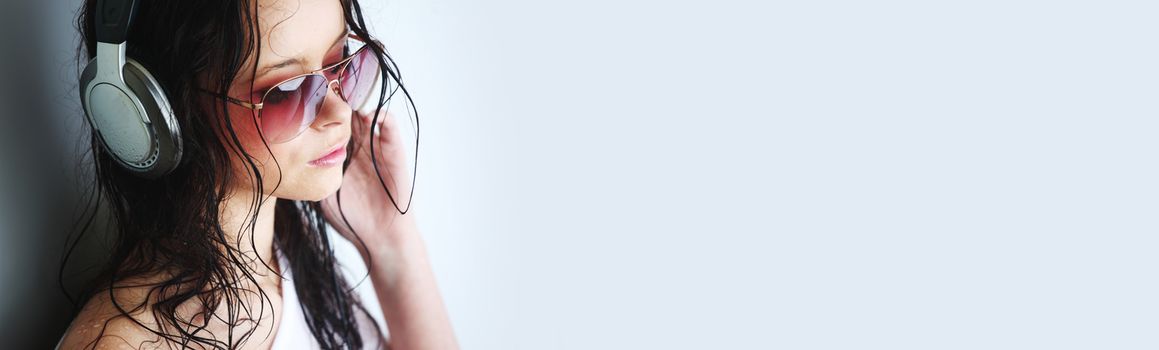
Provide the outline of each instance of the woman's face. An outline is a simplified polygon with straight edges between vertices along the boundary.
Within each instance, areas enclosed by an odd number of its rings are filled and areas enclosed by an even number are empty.
[[[341,6],[338,0],[260,0],[257,5],[258,23],[262,39],[255,77],[253,74],[254,56],[248,57],[230,89],[230,97],[251,102],[251,86],[258,96],[274,85],[296,75],[312,71],[341,60],[347,31]],[[311,163],[338,147],[344,148],[350,138],[352,109],[333,89],[338,84],[333,84],[327,90],[327,95],[315,120],[296,137],[283,143],[264,143],[258,132],[253,115],[257,111],[235,104],[228,104],[229,112],[234,128],[243,148],[254,160],[262,176],[264,194],[286,199],[315,201],[323,199],[338,190],[342,182],[342,162],[320,165]],[[255,191],[252,181],[247,177],[249,165],[235,153],[232,166],[239,191]],[[263,115],[263,119],[275,116]]]

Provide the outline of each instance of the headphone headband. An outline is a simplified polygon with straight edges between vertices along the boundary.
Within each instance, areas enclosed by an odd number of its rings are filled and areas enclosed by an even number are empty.
[[[137,3],[135,0],[97,0],[97,10],[95,14],[95,18],[96,28],[95,29],[97,41],[102,42],[116,44],[120,44],[125,42],[127,38],[128,30],[136,13]]]

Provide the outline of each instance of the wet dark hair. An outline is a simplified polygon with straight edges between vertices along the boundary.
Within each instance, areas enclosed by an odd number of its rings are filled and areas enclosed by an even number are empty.
[[[256,284],[255,269],[247,266],[256,257],[246,256],[227,239],[218,214],[223,197],[236,181],[250,181],[255,191],[245,230],[253,231],[263,190],[260,172],[252,157],[244,151],[223,98],[250,54],[256,63],[261,44],[256,15],[256,0],[217,0],[213,1],[141,1],[128,37],[127,54],[143,65],[161,82],[178,120],[184,145],[183,161],[171,174],[155,180],[141,179],[118,165],[93,132],[90,147],[94,171],[94,190],[88,201],[92,213],[106,201],[114,224],[108,260],[94,279],[73,300],[75,315],[87,301],[100,293],[107,293],[120,315],[164,338],[185,347],[232,349],[249,340],[256,326],[238,336],[232,329],[261,319],[269,298],[263,290],[246,290],[237,286],[245,281]],[[276,199],[275,245],[289,260],[301,306],[314,337],[325,349],[362,348],[365,340],[359,332],[358,318],[370,316],[341,274],[326,232],[327,226],[319,202]],[[95,57],[94,14],[97,0],[87,0],[76,19],[86,56]],[[135,278],[161,278],[149,284],[149,296],[139,303],[126,304],[114,298],[114,291]],[[348,29],[363,38],[370,39],[358,0],[340,0]],[[62,263],[60,280],[63,289],[66,265],[77,243],[92,226],[94,215],[81,215]],[[224,339],[205,330],[219,305],[228,306],[224,321],[231,327]],[[397,78],[397,69],[383,47],[369,45],[377,54],[384,88],[389,75]],[[199,301],[206,307],[191,318],[178,313],[178,307],[189,301]],[[245,159],[249,177],[231,174],[231,153]],[[151,329],[128,315],[147,309],[160,329]],[[212,109],[205,110],[206,95],[200,88],[217,92]],[[374,116],[378,115],[386,102],[386,89],[382,89]],[[260,306],[242,303],[246,296],[261,296]],[[104,330],[85,348],[94,348],[105,336]]]

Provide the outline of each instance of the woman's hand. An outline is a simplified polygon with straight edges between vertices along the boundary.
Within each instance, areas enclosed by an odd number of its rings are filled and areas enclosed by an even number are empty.
[[[352,137],[355,142],[350,164],[344,174],[343,182],[338,192],[322,201],[323,216],[345,238],[353,243],[365,257],[369,254],[373,256],[393,248],[402,240],[418,234],[413,212],[407,209],[411,195],[412,175],[405,142],[410,141],[402,137],[394,117],[383,110],[378,119],[379,131],[371,140],[369,127],[372,122],[371,116],[355,111],[352,120]],[[371,158],[371,142],[375,143],[374,153],[377,160],[377,174]],[[383,189],[384,182],[390,192],[389,196]],[[400,214],[399,209],[407,211],[406,215]],[[360,245],[359,237],[367,246]]]

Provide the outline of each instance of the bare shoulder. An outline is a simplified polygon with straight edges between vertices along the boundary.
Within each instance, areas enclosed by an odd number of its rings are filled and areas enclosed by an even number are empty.
[[[147,288],[117,291],[115,299],[117,303],[113,304],[114,297],[107,292],[99,293],[92,298],[73,321],[61,340],[59,348],[67,350],[78,349],[93,350],[118,349],[201,349],[205,347],[191,342],[183,343],[179,337],[165,336],[157,333],[164,328],[163,334],[180,334],[167,322],[158,322],[147,299],[151,295]],[[211,320],[205,328],[185,330],[195,332],[200,337],[214,339],[216,335],[232,334],[225,325]],[[270,327],[257,324],[269,322],[253,322],[257,329],[252,341],[241,342],[242,349],[253,349],[266,348],[270,344],[262,339]],[[179,318],[197,324],[205,320],[202,316],[196,316],[197,309],[192,301],[178,306]],[[242,327],[234,330],[244,332],[250,328]],[[235,346],[239,339],[232,339]]]
[[[162,336],[153,333],[149,328],[156,328],[154,322],[148,322],[149,317],[144,317],[145,312],[140,312],[136,314],[124,315],[111,303],[108,294],[99,294],[88,302],[71,324],[61,340],[59,348],[67,350],[78,349],[159,349],[180,348],[167,345]]]

